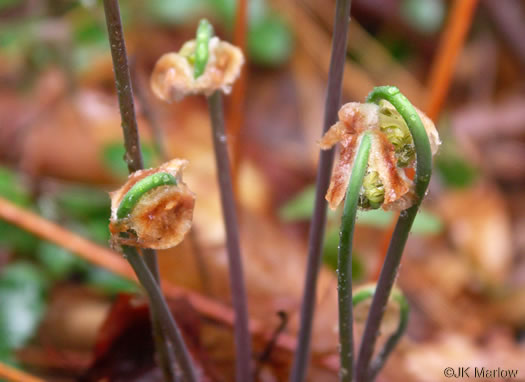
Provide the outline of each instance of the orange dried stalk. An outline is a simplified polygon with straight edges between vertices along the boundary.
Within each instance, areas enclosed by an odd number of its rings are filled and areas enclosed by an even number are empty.
[[[173,247],[180,243],[191,227],[195,200],[195,196],[182,180],[182,171],[189,162],[183,159],[173,159],[156,168],[136,171],[129,176],[127,182],[119,189],[110,193],[111,201],[111,215],[109,228],[112,235],[112,246],[117,247],[121,245],[126,245],[144,248],[159,249],[165,249]],[[177,181],[176,185],[165,185],[154,188],[144,194],[126,217],[118,219],[117,212],[128,191],[139,181],[154,174],[163,172],[173,175]]]
[[[162,100],[169,102],[177,101],[190,94],[202,94],[209,96],[218,89],[229,94],[233,83],[239,76],[244,62],[244,57],[241,50],[228,42],[222,41],[217,37],[212,37],[209,42],[209,58],[204,73],[196,79],[194,77],[193,60],[196,44],[195,40],[191,40],[185,43],[178,53],[166,53],[157,61],[152,74],[150,84],[155,95]]]
[[[399,155],[394,144],[382,125],[382,112],[387,110],[389,114],[398,115],[396,110],[389,103],[378,105],[371,103],[361,103],[353,102],[343,105],[339,112],[339,121],[330,128],[322,138],[320,142],[320,147],[326,150],[334,146],[337,142],[341,142],[341,149],[326,196],[331,208],[335,209],[345,197],[356,151],[364,132],[369,130],[371,138],[371,149],[368,164],[368,173],[377,176],[385,195],[380,206],[386,210],[402,210],[408,208],[415,202],[413,182],[406,175],[398,160]],[[432,121],[417,109],[430,141],[433,155],[437,152],[440,143],[438,134]],[[415,164],[415,157],[407,165],[413,167]]]

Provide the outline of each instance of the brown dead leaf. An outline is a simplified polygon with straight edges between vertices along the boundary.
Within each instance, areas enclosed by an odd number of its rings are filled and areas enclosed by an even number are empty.
[[[467,257],[472,264],[473,270],[482,282],[492,286],[501,285],[508,276],[513,259],[513,255],[511,224],[507,207],[501,193],[492,187],[484,185],[478,185],[471,189],[448,191],[443,194],[439,202],[440,209],[449,229],[449,235],[454,245],[460,253]]]
[[[441,336],[435,340],[420,345],[412,344],[406,348],[404,356],[404,368],[408,375],[405,381],[431,382],[450,381],[452,378],[444,376],[444,371],[448,366],[457,372],[460,367],[470,367],[468,373],[471,377],[455,378],[453,379],[467,381],[474,377],[475,369],[485,368],[489,370],[510,369],[518,370],[518,376],[521,380],[520,374],[525,356],[525,350],[516,345],[513,338],[506,333],[494,333],[485,344],[480,344],[470,338],[457,333],[452,332]],[[504,381],[513,379],[489,377],[491,378],[478,378],[475,380],[486,381]]]

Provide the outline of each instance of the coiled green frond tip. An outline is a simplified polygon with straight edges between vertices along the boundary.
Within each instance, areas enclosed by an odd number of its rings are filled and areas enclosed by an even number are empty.
[[[424,196],[429,182],[432,171],[432,152],[430,142],[426,132],[425,128],[417,111],[407,98],[401,93],[397,87],[391,86],[381,86],[373,89],[367,98],[367,102],[379,104],[381,100],[386,100],[393,106],[405,122],[409,130],[413,143],[416,154],[416,178],[415,187],[416,195],[420,203]]]
[[[363,190],[360,196],[359,205],[363,208],[367,208],[376,209],[380,208],[383,203],[384,199],[385,190],[383,185],[379,177],[379,173],[376,171],[369,171],[363,179]]]
[[[172,175],[165,172],[159,172],[146,177],[134,184],[124,197],[117,210],[117,219],[122,219],[128,216],[144,194],[145,194],[155,188],[166,185],[176,185],[178,180]]]
[[[389,356],[401,338],[407,327],[410,311],[410,306],[404,294],[398,289],[394,288],[391,293],[390,300],[398,304],[399,308],[399,320],[397,328],[390,336],[378,353],[375,359],[371,363],[369,368],[370,380],[373,380],[377,374],[381,369]],[[364,301],[373,298],[376,290],[376,284],[372,285],[368,285],[358,289],[354,294],[352,298],[352,305],[355,307]]]
[[[369,284],[357,289],[354,294],[352,298],[352,304],[354,307],[366,300],[373,297],[375,293],[376,288],[376,284]],[[399,289],[394,287],[391,293],[390,299],[398,303],[401,311],[399,316],[407,315],[409,312],[410,306],[406,298],[403,293]],[[406,320],[405,316],[402,320]]]
[[[196,79],[201,76],[204,72],[209,58],[209,42],[214,33],[212,25],[206,19],[202,19],[199,23],[197,30],[196,37],[195,53],[194,66],[194,78]]]
[[[384,86],[378,86],[373,88],[372,90],[368,95],[366,99],[366,102],[375,102],[377,99],[379,94],[387,94],[391,97],[396,95],[401,92],[400,91],[396,86],[391,86],[388,85]]]
[[[398,167],[408,167],[415,159],[415,149],[412,137],[405,121],[397,111],[385,100],[381,100],[379,103],[379,124],[380,130],[386,134],[387,138],[394,146]]]

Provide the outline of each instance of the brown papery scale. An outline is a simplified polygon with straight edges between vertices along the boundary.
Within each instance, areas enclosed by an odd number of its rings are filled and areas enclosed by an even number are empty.
[[[142,170],[132,173],[125,184],[117,190],[110,193],[111,201],[111,215],[109,227],[112,236],[111,243],[114,248],[123,245],[155,249],[165,249],[173,247],[181,242],[191,227],[195,200],[195,195],[182,180],[182,172],[189,161],[182,159],[173,159],[156,168]],[[117,215],[118,209],[129,190],[139,181],[156,173],[169,173],[177,180],[176,184],[164,185],[153,188],[144,194],[126,217],[119,219]]]
[[[240,74],[244,61],[244,57],[240,49],[216,37],[212,37],[209,42],[209,57],[204,72],[198,78],[194,79],[194,59],[196,44],[195,40],[191,40],[185,43],[179,51],[165,54],[157,61],[152,74],[150,82],[152,90],[157,97],[168,102],[177,101],[191,94],[202,94],[208,96],[218,90],[229,93],[234,82]]]
[[[382,204],[382,209],[399,211],[410,207],[415,202],[413,182],[406,176],[404,170],[399,167],[394,146],[380,127],[379,106],[372,103],[363,103],[351,102],[342,106],[338,114],[340,120],[332,126],[321,139],[320,144],[321,149],[329,149],[337,143],[341,144],[340,154],[334,169],[330,185],[326,195],[327,200],[331,208],[335,209],[345,197],[357,148],[364,133],[368,131],[371,137],[371,148],[368,163],[368,172],[376,172],[384,189],[384,200]],[[432,154],[436,153],[440,143],[438,134],[432,121],[421,112],[417,110],[427,133],[431,146]],[[395,109],[389,104],[392,109],[396,113]],[[416,164],[412,161],[411,166]]]

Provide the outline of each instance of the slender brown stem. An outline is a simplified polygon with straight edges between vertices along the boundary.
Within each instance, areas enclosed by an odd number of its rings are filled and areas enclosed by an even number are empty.
[[[239,240],[238,226],[236,213],[227,143],[224,124],[222,94],[217,90],[208,99],[212,129],[212,136],[215,154],[223,215],[226,234],[226,242],[229,265],[230,284],[235,321],[234,331],[236,354],[236,381],[241,382],[252,382],[251,357],[251,338],[249,330],[247,302]]]
[[[379,333],[379,329],[390,293],[396,278],[404,247],[407,240],[410,229],[420,204],[418,204],[412,207],[399,217],[392,238],[381,272],[377,285],[375,294],[368,315],[357,360],[355,380],[358,382],[367,382],[373,380],[373,376],[370,370],[370,364]]]
[[[175,366],[175,359],[171,345],[168,341],[163,341],[163,332],[162,327],[160,324],[160,320],[156,317],[154,312],[150,312],[152,324],[152,332],[157,349],[163,349],[158,351],[158,362],[161,367],[165,381],[179,381],[180,379],[177,374]],[[149,249],[144,249],[142,252],[145,264],[151,273],[156,283],[160,286],[160,274],[158,260],[155,250]]]
[[[305,378],[309,362],[311,335],[315,306],[317,281],[321,260],[321,250],[324,236],[326,219],[326,205],[325,194],[328,188],[334,157],[334,149],[319,152],[320,156],[316,184],[316,193],[313,217],[310,227],[307,266],[302,303],[301,307],[300,324],[297,349],[295,355],[290,378],[290,382],[302,382]],[[340,106],[343,71],[346,58],[346,48],[351,4],[351,0],[337,0],[336,6],[328,84],[325,105],[325,111],[323,129],[323,134],[337,121],[337,112]]]
[[[121,115],[125,149],[126,149],[125,160],[131,173],[143,168],[143,163],[133,97],[133,93],[130,75],[125,43],[120,15],[118,0],[104,0],[104,7],[114,70],[116,87],[120,111]]]
[[[430,80],[428,86],[430,93],[425,109],[426,114],[433,120],[437,119],[444,104],[450,87],[452,82],[454,71],[460,53],[464,45],[466,38],[471,26],[474,14],[478,4],[479,0],[458,0],[451,3],[450,19],[447,24],[441,38],[429,76]]]
[[[133,96],[133,91],[120,14],[118,0],[103,0],[113,64],[124,139],[126,153],[124,158],[131,173],[143,168],[143,162]],[[157,350],[159,363],[166,381],[176,382],[176,377],[174,363],[172,362],[174,355],[169,343],[165,341],[159,319],[155,313],[156,309],[150,309],[153,335]],[[155,251],[150,250],[146,252],[148,270],[155,276],[156,283],[160,284],[158,265]]]
[[[150,307],[158,318],[161,326],[173,344],[176,358],[181,369],[185,382],[198,382],[198,378],[189,353],[184,342],[182,335],[171,314],[165,299],[164,298],[158,284],[146,265],[141,255],[137,252],[136,248],[124,246],[123,249],[125,256],[134,270],[141,284],[146,291],[150,302]]]

